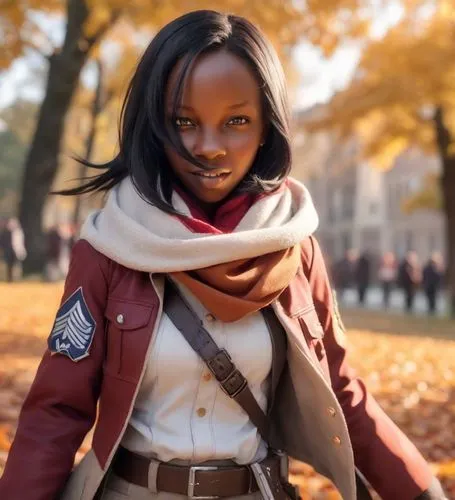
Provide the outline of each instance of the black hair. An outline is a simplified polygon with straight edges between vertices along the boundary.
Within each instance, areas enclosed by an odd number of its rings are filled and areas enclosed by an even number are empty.
[[[223,49],[241,58],[252,69],[260,86],[266,132],[264,144],[259,149],[250,170],[235,192],[257,192],[271,191],[278,187],[289,173],[291,166],[291,150],[289,134],[289,109],[285,81],[282,68],[274,49],[261,32],[250,22],[244,18],[208,10],[201,10],[188,13],[174,20],[159,31],[143,54],[128,88],[122,108],[119,135],[119,151],[116,157],[104,164],[95,164],[85,160],[78,160],[89,167],[107,171],[87,179],[85,183],[77,187],[56,192],[55,194],[72,195],[109,190],[129,175],[137,191],[146,201],[169,213],[176,213],[171,203],[172,185],[175,178],[165,153],[165,147],[170,147],[187,160],[202,168],[209,168],[190,154],[183,144],[174,119],[170,120],[166,112],[166,91],[169,78],[178,61],[181,65],[172,97],[173,119],[181,102],[185,82],[197,57],[205,53]]]

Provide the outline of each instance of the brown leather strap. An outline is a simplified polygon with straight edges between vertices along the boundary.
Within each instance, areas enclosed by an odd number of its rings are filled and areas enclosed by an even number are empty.
[[[262,410],[257,403],[247,384],[245,377],[237,370],[228,353],[224,349],[220,350],[207,331],[199,318],[170,279],[166,279],[164,308],[166,313],[194,350],[200,355],[219,382],[223,390],[238,403],[247,414],[265,441],[269,443],[269,424],[268,417]],[[270,308],[264,308],[262,312],[271,336],[273,348],[272,379],[272,395],[269,410],[272,407],[276,388],[286,359],[286,342],[282,342],[286,337],[283,327]],[[371,500],[371,496],[366,485],[365,480],[356,467],[355,473],[358,499]],[[308,282],[307,297],[309,304],[313,302],[312,294]]]
[[[258,487],[253,474],[247,466],[235,466],[229,467],[179,466],[160,462],[158,469],[157,478],[157,490],[193,497],[227,497],[245,495],[257,491]],[[131,483],[147,488],[148,483],[150,460],[120,447],[113,462],[113,470],[116,475]],[[279,464],[275,456],[267,459],[269,467],[278,468]]]
[[[236,367],[227,351],[219,348],[209,333],[204,327],[202,322],[170,279],[167,279],[165,289],[164,310],[173,323],[191,346],[205,362],[219,383],[224,392],[238,403],[248,415],[250,419],[257,428],[264,440],[268,443],[269,429],[268,418],[258,404],[251,391],[244,376]]]
[[[271,386],[270,391],[270,396],[268,404],[268,414],[269,416],[273,408],[276,393],[279,382],[285,366],[287,362],[287,336],[282,326],[272,308],[269,306],[261,310],[264,319],[269,332],[272,344],[272,349],[273,353],[272,358]]]

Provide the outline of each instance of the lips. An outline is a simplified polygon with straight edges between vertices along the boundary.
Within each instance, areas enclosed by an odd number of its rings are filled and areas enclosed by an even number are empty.
[[[232,171],[225,169],[213,169],[208,171],[203,170],[199,170],[194,172],[190,172],[194,177],[196,181],[199,185],[205,189],[211,189],[218,188],[222,186],[226,178],[228,178]]]
[[[230,171],[226,169],[214,169],[212,170],[200,170],[192,172],[191,173],[191,174],[199,177],[208,178],[213,178],[225,176],[231,173],[230,172]]]

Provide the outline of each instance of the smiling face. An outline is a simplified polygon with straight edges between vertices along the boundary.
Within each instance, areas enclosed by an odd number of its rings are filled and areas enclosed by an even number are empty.
[[[197,60],[188,76],[184,90],[181,104],[178,108],[175,126],[179,131],[183,144],[190,154],[211,169],[203,170],[182,157],[176,152],[167,148],[166,153],[172,169],[185,188],[192,194],[206,207],[217,204],[227,197],[245,177],[252,165],[263,138],[265,127],[261,102],[261,92],[254,74],[242,59],[224,50],[204,54]],[[168,85],[168,101],[173,92],[176,79],[175,69]],[[172,102],[167,102],[168,116],[172,113]]]

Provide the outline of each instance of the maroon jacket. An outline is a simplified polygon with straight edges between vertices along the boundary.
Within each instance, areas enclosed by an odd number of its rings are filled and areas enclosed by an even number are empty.
[[[81,240],[74,246],[70,269],[65,286],[62,304],[81,286],[88,307],[97,326],[88,356],[76,363],[65,355],[45,353],[32,386],[23,406],[17,431],[0,484],[0,500],[51,500],[58,497],[71,473],[75,454],[85,435],[94,424],[99,401],[99,412],[93,440],[93,452],[101,471],[99,482],[111,462],[132,410],[141,379],[151,338],[162,312],[161,300],[149,274],[128,269],[99,253],[87,241]],[[311,237],[302,243],[302,269],[278,301],[277,315],[291,336],[304,339],[305,349],[309,352],[308,373],[317,383],[307,384],[307,375],[295,386],[313,399],[306,404],[313,420],[309,421],[294,413],[286,413],[284,426],[295,429],[294,440],[308,440],[316,434],[318,446],[307,455],[317,469],[328,473],[333,454],[340,453],[340,465],[352,459],[352,449],[356,465],[385,500],[412,500],[431,484],[432,474],[426,462],[414,446],[383,412],[347,363],[344,334],[333,305],[332,294],[321,253],[316,240]],[[332,429],[344,429],[346,422],[349,433],[335,451],[337,440],[327,434]],[[297,450],[305,448],[305,442],[289,444],[289,453],[301,459],[306,456]],[[308,286],[316,309],[309,304],[304,292]],[[330,402],[330,407],[317,406],[323,397]],[[76,498],[93,498],[93,493],[86,493]],[[321,412],[315,423],[313,412]],[[313,422],[313,429],[307,429],[309,422]]]

